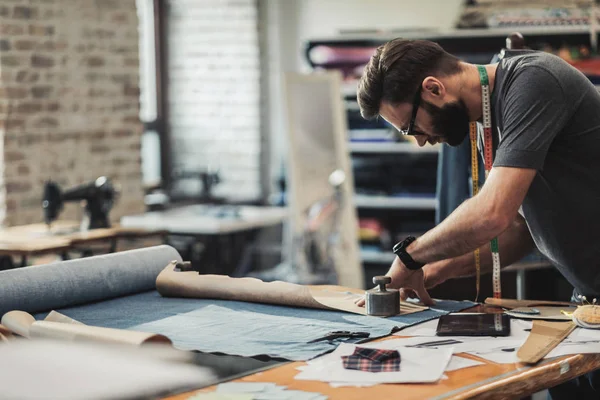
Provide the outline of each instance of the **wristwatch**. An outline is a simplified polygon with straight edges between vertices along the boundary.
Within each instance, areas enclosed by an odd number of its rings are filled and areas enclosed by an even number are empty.
[[[411,270],[417,270],[422,268],[426,264],[415,261],[408,253],[406,249],[412,242],[416,240],[415,236],[410,236],[398,243],[393,247],[393,253],[397,255],[406,267]]]

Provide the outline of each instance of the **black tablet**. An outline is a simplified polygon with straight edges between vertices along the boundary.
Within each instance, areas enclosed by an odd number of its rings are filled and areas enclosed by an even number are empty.
[[[510,336],[510,317],[505,314],[468,314],[451,314],[440,317],[436,332],[438,336]]]

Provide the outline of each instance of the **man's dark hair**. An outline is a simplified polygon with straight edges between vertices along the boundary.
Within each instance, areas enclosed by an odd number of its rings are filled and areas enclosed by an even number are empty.
[[[461,71],[460,59],[448,53],[436,43],[424,40],[394,39],[379,47],[365,68],[358,87],[357,98],[362,117],[369,120],[379,116],[380,105],[382,101],[395,105],[405,102],[411,102],[419,86],[426,77],[432,75],[447,76]]]

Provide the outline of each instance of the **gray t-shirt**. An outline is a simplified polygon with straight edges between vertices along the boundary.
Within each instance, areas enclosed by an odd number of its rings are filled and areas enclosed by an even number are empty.
[[[600,95],[594,85],[580,72],[558,57],[544,52],[524,51],[508,51],[497,68],[492,98],[492,107],[495,135],[495,148],[494,167],[509,167],[530,168],[538,171],[519,211],[524,217],[537,247],[560,271],[579,293],[596,296],[600,295],[600,245],[595,242],[600,236]]]

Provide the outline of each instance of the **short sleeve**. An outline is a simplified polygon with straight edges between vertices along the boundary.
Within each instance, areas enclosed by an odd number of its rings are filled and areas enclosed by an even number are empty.
[[[526,168],[541,170],[547,153],[553,141],[566,124],[571,113],[571,107],[567,102],[560,83],[555,76],[543,68],[536,66],[528,66],[516,75],[507,87],[501,99],[501,123],[502,129],[499,143],[494,160],[494,166]]]

